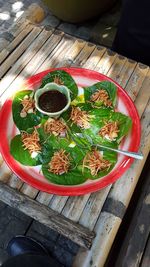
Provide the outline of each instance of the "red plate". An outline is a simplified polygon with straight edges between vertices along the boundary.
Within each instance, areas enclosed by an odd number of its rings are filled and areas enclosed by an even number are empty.
[[[106,176],[96,180],[88,180],[83,184],[75,186],[63,186],[50,183],[43,175],[39,173],[41,167],[28,167],[24,166],[16,161],[10,154],[9,150],[9,146],[10,142],[14,135],[16,135],[18,131],[13,122],[11,109],[12,107],[12,99],[10,96],[5,102],[1,110],[0,115],[0,123],[1,127],[0,136],[0,147],[1,153],[6,162],[13,172],[18,176],[25,182],[38,189],[49,193],[61,195],[80,195],[96,191],[106,186],[115,182],[130,166],[134,159],[118,154],[118,159],[117,163],[111,172]],[[89,86],[99,81],[106,80],[113,82],[117,86],[118,104],[117,110],[131,117],[133,124],[132,129],[129,134],[125,138],[121,144],[121,149],[137,152],[139,147],[140,141],[140,122],[138,114],[134,104],[123,88],[106,76],[101,74],[94,71],[84,69],[74,68],[60,68],[68,72],[75,80],[79,87]],[[43,72],[33,76],[29,78],[26,82],[24,89],[33,89],[40,85],[41,79],[49,72],[56,69],[50,69]],[[22,90],[22,88],[18,88],[17,91]]]

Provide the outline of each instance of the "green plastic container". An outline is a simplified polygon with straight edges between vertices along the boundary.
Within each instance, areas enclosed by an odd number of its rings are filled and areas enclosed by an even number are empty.
[[[60,19],[64,21],[75,23],[84,21],[93,17],[99,15],[107,10],[112,7],[117,0],[43,0],[43,1],[48,7],[52,13]]]

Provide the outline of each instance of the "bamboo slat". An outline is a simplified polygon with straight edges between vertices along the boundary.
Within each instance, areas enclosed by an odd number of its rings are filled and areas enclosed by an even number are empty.
[[[22,193],[28,196],[33,199],[36,197],[39,191],[39,190],[36,189],[31,186],[30,186],[25,183],[24,183],[21,188],[20,191]]]
[[[48,39],[41,48],[35,55],[32,59],[32,64],[28,63],[24,69],[24,74],[23,76],[25,77],[29,75],[32,75],[36,73],[40,67],[50,55],[55,48],[59,43],[63,36],[63,33],[56,31],[48,38]]]
[[[53,196],[52,194],[44,193],[46,192],[39,191],[39,194],[37,196],[36,201],[40,202],[40,203],[45,205],[48,206],[50,202],[50,201]]]
[[[98,63],[95,69],[97,71],[103,74],[107,74],[112,65],[115,60],[115,59],[117,56],[118,55],[110,50],[106,50],[106,51],[103,56]]]
[[[104,203],[110,190],[111,186],[111,185],[98,192],[94,193],[91,194],[89,198],[83,211],[79,220],[79,224],[80,224],[86,227],[91,230],[93,230],[95,225],[97,221]]]
[[[22,17],[20,18],[10,27],[10,31],[13,36],[15,37],[20,34],[20,32],[24,29],[30,24],[31,24],[30,21],[25,18]]]
[[[133,101],[135,100],[137,95],[138,95],[138,91],[139,92],[146,75],[148,73],[149,67],[144,65],[140,63],[138,63],[130,79],[129,80],[127,85],[126,88],[125,88],[129,95],[132,99]]]
[[[100,46],[96,46],[94,50],[91,55],[84,64],[84,68],[90,69],[94,70],[96,67],[101,58],[104,54],[106,50],[106,48]]]
[[[0,64],[7,58],[5,57],[9,57],[8,56],[21,42],[31,31],[33,29],[33,25],[27,25],[25,29],[22,30],[10,44],[1,51],[0,56]]]
[[[72,46],[69,48],[67,54],[65,54],[65,56],[61,66],[63,66],[63,63],[65,63],[65,67],[67,62],[68,64],[68,66],[73,64],[74,62],[74,61],[79,54],[82,49],[83,49],[86,44],[83,40],[77,39],[76,39]]]
[[[27,48],[33,41],[36,36],[38,36],[41,31],[41,29],[37,27],[35,27],[31,32],[17,48],[17,49],[14,50],[11,54],[3,63],[0,67],[0,77],[2,77],[13,64]]]
[[[54,210],[60,213],[61,213],[61,212],[63,209],[69,197],[65,196],[60,196],[54,195],[51,200],[49,204],[49,207]]]
[[[3,181],[5,183],[8,181],[12,173],[12,171],[8,168],[7,164],[3,161],[0,167],[0,181]]]
[[[67,202],[62,212],[63,215],[68,218],[72,220],[77,222],[79,219],[87,202],[89,198],[90,194],[86,194],[86,195],[74,197],[70,197]]]
[[[10,88],[18,86],[16,87],[19,87],[20,83],[24,80],[23,74],[22,76],[20,73],[27,63],[29,63],[32,58],[37,52],[41,47],[45,41],[46,41],[50,34],[50,33],[44,30],[43,31],[35,29],[36,30],[37,38],[35,38],[34,43],[32,40],[32,44],[29,43],[25,50],[23,55],[16,61],[12,67],[7,73],[3,79],[1,80],[0,85],[2,89],[1,92],[1,94],[7,90],[5,89],[13,90]],[[12,58],[12,53],[8,59],[11,58]],[[20,46],[25,42],[23,40],[23,42]],[[31,33],[35,30],[33,28],[33,30]],[[14,79],[16,81],[13,83]],[[20,77],[17,76],[20,74]],[[3,67],[3,63],[1,67]],[[15,57],[14,61],[16,59]],[[6,58],[6,60],[5,63],[7,60]]]
[[[14,174],[12,174],[8,182],[7,183],[9,186],[15,189],[19,190],[21,187],[23,183],[21,179],[19,178]]]
[[[71,47],[75,41],[75,39],[68,36],[69,35],[64,35],[64,36],[60,42],[57,46],[48,57],[45,61],[40,67],[38,70],[38,72],[40,72],[49,68],[58,66],[58,64],[64,59],[66,52],[67,54],[68,48],[69,47]]]
[[[99,219],[98,224],[97,222],[96,236],[93,242],[93,244],[90,250],[89,251],[81,250],[80,251],[75,258],[74,262],[72,267],[103,267],[106,259],[114,240],[115,236],[116,233],[120,225],[121,221],[121,219],[113,215],[106,212],[102,212]]]
[[[140,91],[137,96],[135,102],[136,108],[137,106],[139,116],[141,117],[142,114],[144,110],[147,103],[148,103],[149,99],[150,95],[149,97],[150,80],[150,69],[147,73],[146,78],[144,80],[141,88]]]
[[[73,65],[73,66],[77,66],[78,68],[78,66],[82,67],[86,62],[88,58],[89,58],[95,47],[96,46],[90,43],[85,43],[85,46],[84,47],[79,54],[76,59]]]

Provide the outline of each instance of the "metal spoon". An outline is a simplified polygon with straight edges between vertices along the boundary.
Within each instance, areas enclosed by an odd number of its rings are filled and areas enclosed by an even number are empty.
[[[82,138],[87,139],[87,141],[92,145],[90,146],[95,146],[99,148],[102,148],[107,149],[111,151],[112,151],[128,156],[133,158],[142,160],[143,158],[143,157],[142,153],[139,153],[130,151],[126,151],[119,149],[112,148],[107,146],[98,144],[94,144],[92,139],[91,137],[81,133],[77,133],[75,134],[74,135],[74,136]],[[87,146],[79,144],[76,138],[75,140],[73,136],[72,136],[75,142],[79,147],[83,148],[87,148]]]

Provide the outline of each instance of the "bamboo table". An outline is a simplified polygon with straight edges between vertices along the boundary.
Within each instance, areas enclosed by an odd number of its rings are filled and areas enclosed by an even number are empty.
[[[11,171],[0,156],[0,200],[13,207],[21,211],[49,227],[69,238],[81,246],[81,248],[74,262],[74,267],[89,266],[96,267],[104,265],[118,230],[135,188],[149,152],[150,144],[149,140],[150,132],[150,70],[148,66],[130,60],[102,47],[92,44],[65,34],[57,30],[36,26],[26,19],[22,19],[13,26],[7,36],[7,43],[0,53],[0,93],[1,105],[15,86],[19,87],[27,77],[52,67],[69,66],[75,66],[95,70],[107,75],[119,83],[128,93],[135,103],[141,119],[142,134],[140,151],[145,155],[142,161],[135,161],[130,168],[115,184],[109,186],[98,192],[78,197],[72,197],[52,195],[39,191],[23,182],[11,172]]]

